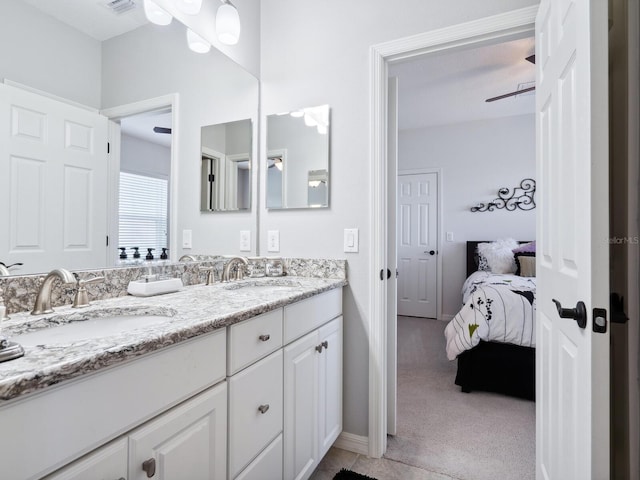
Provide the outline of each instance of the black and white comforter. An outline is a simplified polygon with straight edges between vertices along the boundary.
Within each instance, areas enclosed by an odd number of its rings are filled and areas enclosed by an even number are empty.
[[[535,278],[504,274],[498,275],[483,271],[473,273],[465,282],[463,289],[463,307],[445,328],[447,357],[451,360],[455,359],[459,354],[477,345],[480,340],[514,344],[531,347],[535,347]]]

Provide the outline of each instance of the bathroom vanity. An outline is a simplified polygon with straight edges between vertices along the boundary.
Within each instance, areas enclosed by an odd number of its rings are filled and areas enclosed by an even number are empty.
[[[251,279],[223,284],[190,286],[175,293],[148,298],[126,297],[102,300],[81,311],[59,306],[52,315],[15,314],[5,325],[5,335],[23,342],[25,357],[0,364],[0,423],[5,433],[0,441],[4,479],[137,479],[154,478],[181,479],[307,479],[342,430],[342,288],[347,282],[343,279],[289,277],[278,279]],[[49,343],[34,335],[45,330],[67,329],[88,319],[102,325],[120,317],[146,317],[145,323],[102,335],[75,337],[73,332],[50,337]]]

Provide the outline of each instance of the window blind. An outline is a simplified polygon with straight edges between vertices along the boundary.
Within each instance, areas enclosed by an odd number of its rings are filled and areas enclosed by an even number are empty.
[[[142,258],[146,255],[146,248],[155,248],[154,256],[158,259],[160,248],[168,247],[167,222],[168,188],[168,180],[125,172],[120,172],[119,205],[119,247],[126,247],[129,253],[132,247],[139,247]]]

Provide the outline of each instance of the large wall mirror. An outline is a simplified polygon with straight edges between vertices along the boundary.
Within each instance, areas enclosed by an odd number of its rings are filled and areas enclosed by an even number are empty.
[[[256,198],[257,174],[251,163],[256,156],[259,81],[218,50],[201,55],[188,49],[184,26],[177,21],[162,29],[146,22],[141,2],[135,2],[135,10],[117,17],[98,2],[89,2],[86,7],[101,18],[79,15],[65,7],[65,0],[6,0],[0,22],[0,77],[15,82],[12,88],[29,87],[40,100],[17,110],[1,84],[0,109],[4,118],[16,120],[20,135],[11,135],[11,122],[0,122],[2,143],[17,146],[12,152],[3,148],[0,164],[0,262],[6,264],[23,263],[9,269],[9,275],[40,273],[61,267],[75,270],[122,266],[119,247],[125,247],[128,262],[132,260],[134,246],[140,247],[142,261],[145,257],[148,242],[158,260],[162,248],[168,248],[170,259],[175,260],[185,253],[228,253],[237,251],[239,230],[257,231]],[[213,144],[213,151],[224,154],[233,167],[222,171],[233,184],[208,211],[220,209],[236,210],[226,215],[209,215],[202,212],[201,182],[204,166],[203,158],[210,131],[214,137],[220,133],[203,126],[225,126],[227,146]],[[136,231],[125,241],[121,219],[128,214],[133,228],[151,220],[141,218],[139,205],[151,205],[152,187],[157,194],[156,238],[147,240]],[[63,114],[55,127],[48,123],[47,101],[70,105],[81,115],[70,121]],[[127,197],[122,188],[125,181],[131,181],[129,192],[144,193],[141,203],[129,202],[129,211],[117,210]],[[54,176],[46,160],[55,148],[64,162]],[[25,32],[29,32],[30,42],[16,42]],[[190,233],[191,246],[183,242],[185,230]],[[10,117],[7,111],[19,111],[20,117]],[[30,153],[22,147],[30,143],[35,146]],[[140,188],[139,177],[145,177],[144,191]],[[144,120],[141,132],[133,123]],[[57,137],[57,145],[46,143]],[[0,276],[7,273],[0,265]],[[82,117],[86,111],[92,119]]]
[[[330,109],[327,104],[284,113],[267,116],[266,208],[271,209],[304,208],[321,208],[329,206],[329,158],[330,136]]]
[[[252,139],[252,125],[251,118],[237,121],[214,125],[205,126],[201,128],[202,169],[201,178],[201,211],[208,212],[247,210],[251,209],[251,161]]]

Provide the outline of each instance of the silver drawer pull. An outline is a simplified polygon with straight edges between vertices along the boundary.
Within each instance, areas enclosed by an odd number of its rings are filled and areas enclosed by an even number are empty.
[[[264,404],[266,405],[260,405],[258,408],[261,414],[265,414],[269,409],[270,408],[269,404]]]
[[[319,353],[322,353],[323,346],[322,344],[315,346],[315,350]]]
[[[156,463],[155,458],[150,458],[142,463],[142,468],[146,473],[147,478],[150,478],[154,476],[156,472]]]
[[[263,334],[258,337],[259,339],[260,340],[264,342],[268,341],[270,339],[270,335],[268,334]]]

